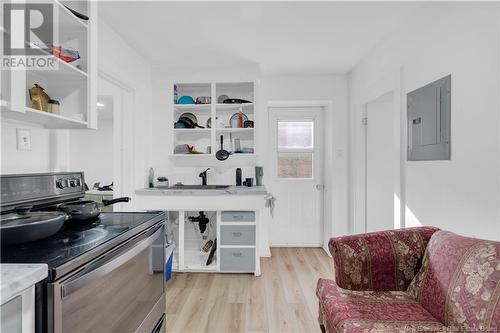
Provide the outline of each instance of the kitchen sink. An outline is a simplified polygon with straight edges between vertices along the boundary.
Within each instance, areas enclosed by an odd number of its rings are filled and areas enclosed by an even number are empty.
[[[175,185],[170,187],[169,188],[169,189],[176,190],[221,190],[229,188],[232,185]]]

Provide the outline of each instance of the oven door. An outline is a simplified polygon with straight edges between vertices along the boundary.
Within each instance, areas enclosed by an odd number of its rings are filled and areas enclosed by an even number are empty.
[[[53,310],[53,314],[49,310],[48,330],[56,333],[105,332],[152,332],[158,329],[158,324],[162,324],[165,312],[164,287],[164,270],[165,264],[164,255],[164,224],[154,226],[85,265],[72,275],[59,281],[49,284],[48,294],[49,302],[53,305],[48,307]]]

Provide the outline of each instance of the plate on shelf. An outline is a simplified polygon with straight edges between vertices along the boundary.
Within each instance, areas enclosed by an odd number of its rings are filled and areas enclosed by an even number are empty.
[[[238,126],[239,124],[239,117],[240,113],[239,112],[232,115],[229,122],[231,128],[243,128],[243,126]],[[242,124],[246,121],[248,121],[248,117],[243,113],[241,113],[243,119],[242,120]]]

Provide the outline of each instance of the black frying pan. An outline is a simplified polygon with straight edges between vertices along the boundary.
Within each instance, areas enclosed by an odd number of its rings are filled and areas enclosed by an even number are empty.
[[[58,232],[65,222],[69,217],[68,215],[62,212],[30,212],[30,207],[20,207],[16,209],[16,213],[13,213],[2,215],[0,219],[0,233],[2,246],[29,242],[34,241],[48,237]]]
[[[102,200],[102,204],[94,201],[78,201],[66,203],[59,206],[58,209],[66,213],[71,216],[71,221],[92,221],[100,215],[102,207],[122,202],[129,202],[130,198],[128,197],[122,197],[117,199],[107,200]]]
[[[220,150],[216,152],[216,158],[221,161],[227,160],[230,154],[229,153],[229,152],[223,149],[223,138],[222,134],[220,138],[221,140],[221,148]]]

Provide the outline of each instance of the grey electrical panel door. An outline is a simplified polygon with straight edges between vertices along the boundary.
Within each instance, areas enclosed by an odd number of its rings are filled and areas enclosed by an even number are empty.
[[[450,122],[451,100],[451,75],[445,77],[413,91],[407,94],[407,105],[408,135],[407,140],[408,150],[407,159],[411,161],[434,160],[449,160],[451,155],[450,141]]]

